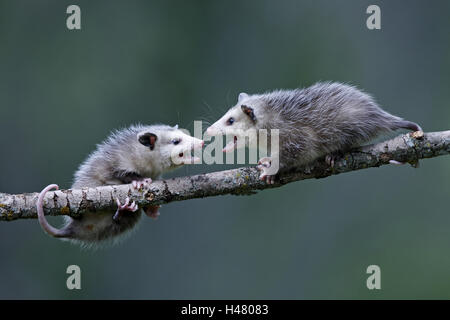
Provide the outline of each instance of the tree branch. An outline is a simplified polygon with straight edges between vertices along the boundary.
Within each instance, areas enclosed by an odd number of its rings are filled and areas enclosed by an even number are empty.
[[[396,160],[402,162],[408,162],[413,165],[417,164],[419,159],[436,157],[442,155],[450,154],[450,130],[441,132],[427,133],[423,135],[419,132],[405,134],[383,142],[354,149],[337,158],[332,169],[322,158],[307,166],[298,168],[282,173],[273,185],[268,185],[258,179],[259,173],[255,167],[249,167],[158,181],[153,182],[148,190],[135,190],[129,185],[104,186],[95,188],[87,188],[79,190],[68,190],[48,192],[45,198],[44,207],[47,215],[68,215],[76,217],[85,212],[108,209],[112,211],[116,210],[115,198],[118,197],[123,202],[127,196],[141,206],[151,204],[163,204],[168,202],[230,194],[240,195],[253,193],[257,190],[279,187],[290,182],[314,178],[322,178],[341,173],[389,164],[389,160]],[[36,205],[38,193],[15,195],[0,193],[0,220],[7,221],[19,219],[37,218]]]

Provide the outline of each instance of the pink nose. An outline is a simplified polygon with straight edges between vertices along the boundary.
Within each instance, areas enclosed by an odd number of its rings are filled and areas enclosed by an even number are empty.
[[[204,147],[205,142],[202,140],[201,142],[201,146]]]

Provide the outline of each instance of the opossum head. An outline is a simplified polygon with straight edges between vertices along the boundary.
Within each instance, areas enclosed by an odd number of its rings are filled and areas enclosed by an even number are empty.
[[[266,119],[264,110],[266,106],[265,102],[259,95],[249,95],[245,93],[240,93],[238,97],[238,101],[236,105],[231,108],[217,121],[209,127],[207,128],[206,132],[209,136],[226,135],[234,138],[227,144],[223,150],[225,153],[233,150],[239,146],[246,146],[250,143],[254,142],[253,139],[256,139],[257,134],[256,130],[264,127],[263,125]],[[241,139],[245,140],[240,143],[237,142]]]
[[[159,167],[162,172],[187,164],[199,163],[200,158],[192,156],[192,151],[203,147],[204,141],[191,136],[189,134],[186,130],[180,129],[176,125],[175,127],[163,126],[151,126],[146,129],[141,131],[137,135],[137,140],[139,143],[140,152],[143,156],[142,158],[146,163],[154,168]]]

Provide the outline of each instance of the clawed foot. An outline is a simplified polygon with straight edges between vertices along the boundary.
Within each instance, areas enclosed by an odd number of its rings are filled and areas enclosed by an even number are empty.
[[[160,206],[158,205],[152,205],[144,207],[144,211],[148,217],[149,217],[156,220],[160,215],[159,210]]]
[[[332,153],[325,156],[325,162],[332,168],[334,168],[335,163],[338,159],[340,155],[338,154]]]
[[[275,180],[275,175],[272,175],[268,173],[271,167],[272,163],[271,159],[268,157],[264,157],[258,161],[258,165],[256,167],[261,173],[259,178],[263,181],[266,181],[267,184],[274,184]]]
[[[144,178],[146,179],[138,180],[133,180],[131,184],[132,184],[133,188],[139,190],[143,189],[147,189],[152,182],[152,179],[150,178]]]
[[[138,206],[134,201],[131,203],[130,204],[130,199],[127,197],[124,204],[123,205],[121,204],[119,199],[117,197],[116,199],[116,203],[117,201],[118,208],[116,212],[113,217],[113,220],[118,221],[119,221],[124,212],[134,212],[138,210]]]
[[[146,179],[132,181],[132,187],[137,190],[139,190],[148,189],[151,183],[152,183],[152,179],[150,178],[144,178]],[[160,216],[159,210],[160,206],[158,205],[148,205],[150,206],[145,206],[143,209],[145,213],[147,216],[153,218],[151,219],[156,219]]]

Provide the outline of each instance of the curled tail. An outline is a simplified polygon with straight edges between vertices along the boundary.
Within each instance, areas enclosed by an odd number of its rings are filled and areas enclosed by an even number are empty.
[[[413,122],[405,120],[401,120],[396,123],[397,127],[398,128],[411,129],[409,130],[416,131],[423,131],[421,127],[417,124]]]
[[[49,190],[54,189],[58,190],[59,186],[55,184],[51,184],[44,188],[40,193],[36,204],[39,223],[45,232],[54,237],[61,238],[68,237],[68,234],[69,235],[67,231],[63,229],[58,229],[50,225],[46,219],[44,214],[43,203],[45,195]]]

